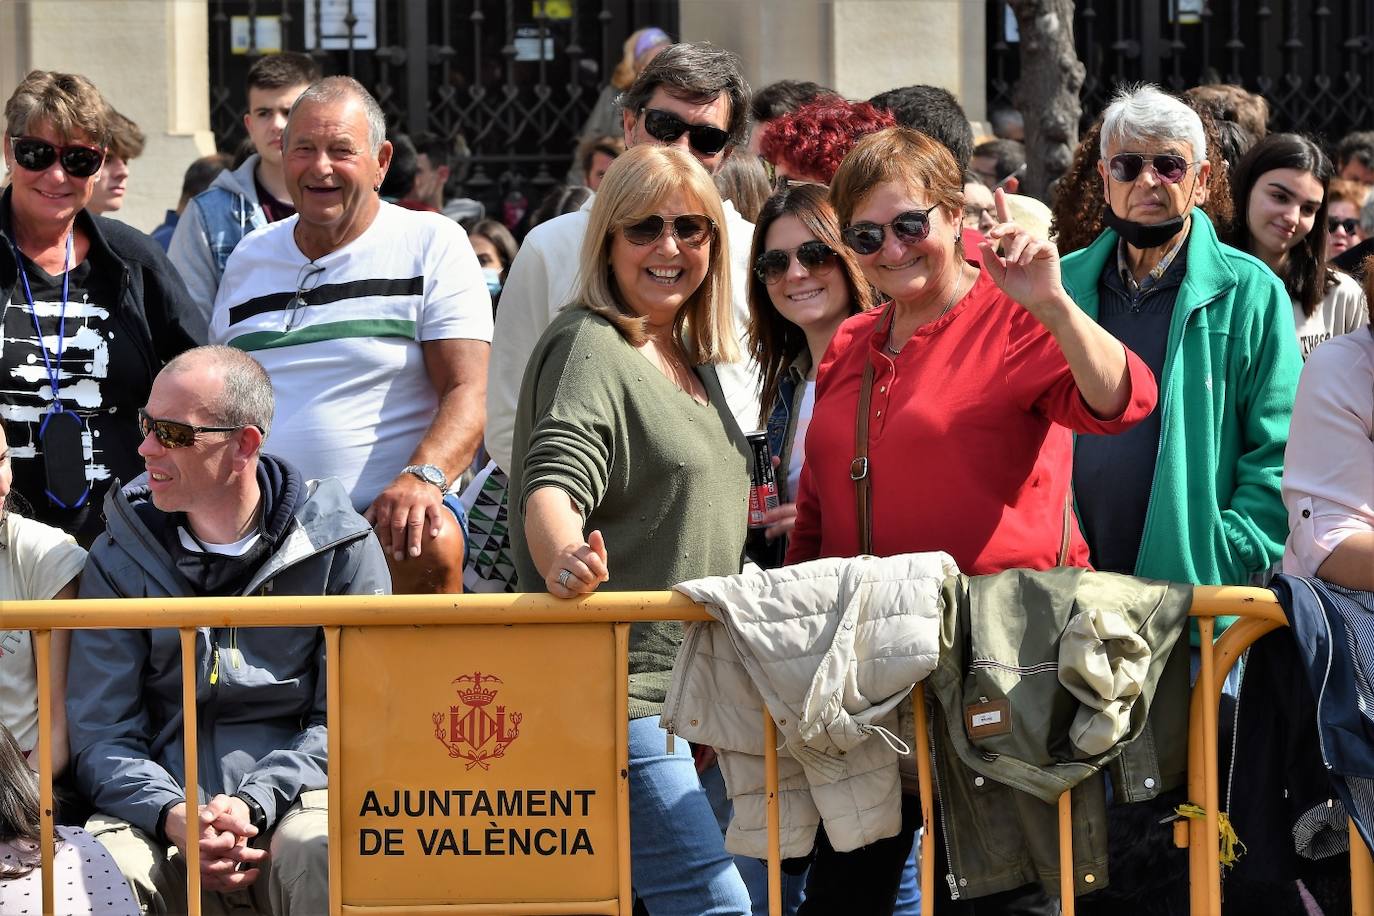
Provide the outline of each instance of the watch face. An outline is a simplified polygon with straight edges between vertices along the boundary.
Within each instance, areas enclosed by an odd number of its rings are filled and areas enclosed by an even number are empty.
[[[433,467],[426,466],[421,469],[422,474],[427,481],[440,487],[444,481],[442,473]]]

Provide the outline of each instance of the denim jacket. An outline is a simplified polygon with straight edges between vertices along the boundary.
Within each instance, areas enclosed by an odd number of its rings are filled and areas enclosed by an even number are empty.
[[[268,223],[258,199],[253,175],[261,156],[253,153],[237,170],[221,172],[209,188],[191,200],[176,227],[168,251],[168,256],[179,271],[197,307],[195,326],[186,328],[201,343],[207,342],[209,321],[227,260],[244,236]]]
[[[778,478],[779,500],[784,503],[795,501],[798,494],[790,493],[788,485],[788,470],[797,427],[797,417],[805,390],[805,381],[812,368],[812,362],[809,350],[804,347],[788,368],[780,383],[779,392],[767,421],[766,430],[770,454],[779,457]]]

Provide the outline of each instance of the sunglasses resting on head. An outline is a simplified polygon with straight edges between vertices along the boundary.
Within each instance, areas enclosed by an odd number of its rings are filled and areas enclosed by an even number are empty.
[[[60,162],[63,170],[69,175],[76,178],[89,178],[100,170],[106,155],[106,150],[83,145],[67,145],[57,146],[43,139],[31,137],[10,137],[15,164],[27,171],[42,172],[50,168],[54,162]]]
[[[172,449],[188,447],[194,444],[200,434],[216,432],[235,432],[247,426],[220,427],[198,426],[175,420],[154,418],[147,413],[146,409],[140,408],[138,412],[139,433],[145,438],[152,433],[163,448]]]

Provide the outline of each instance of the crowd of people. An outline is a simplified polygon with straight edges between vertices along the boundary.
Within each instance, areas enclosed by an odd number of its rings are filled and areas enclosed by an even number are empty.
[[[1320,579],[1374,608],[1374,341],[1363,260],[1374,243],[1374,134],[1351,134],[1331,152],[1308,136],[1266,132],[1264,102],[1236,87],[1201,87],[1180,98],[1148,85],[1123,88],[1087,133],[1049,203],[1017,194],[1025,165],[1019,117],[1003,111],[980,139],[953,95],[934,86],[901,87],[860,102],[797,80],[752,92],[730,52],[638,31],[579,139],[568,180],[530,214],[492,214],[454,194],[458,153],[444,138],[393,134],[364,86],[290,52],[262,58],[248,71],[245,156],[208,156],[189,166],[179,203],[152,238],[102,214],[118,210],[144,137],[84,76],[34,70],[5,103],[0,245],[0,599],[539,591],[569,600],[603,590],[661,590],[708,577],[792,575],[810,561],[936,553],[965,577],[1072,567],[1186,584],[1265,584],[1275,572]],[[180,646],[175,631],[98,630],[54,635],[53,747],[37,746],[38,685],[31,634],[0,629],[0,912],[37,887],[37,755],[60,773],[59,880],[74,890],[65,912],[184,913],[185,849],[196,843],[207,901],[263,914],[318,914],[328,910],[324,642],[318,629],[200,629],[198,684],[215,692],[218,715],[201,723],[199,799],[181,791]],[[684,634],[678,623],[635,623],[629,637],[630,842],[633,892],[651,915],[766,912],[767,873],[757,858],[728,851],[724,827],[737,792],[707,746],[675,743],[661,721]],[[937,844],[938,913],[1055,913],[1037,856],[991,853],[988,805],[958,803],[984,783],[942,756],[936,766],[946,817],[924,838],[911,791],[867,799],[877,826],[859,829],[831,811],[783,878],[787,913],[915,913],[919,842]],[[1162,737],[1139,769],[1113,770],[1111,812],[1168,797],[1172,747]],[[750,494],[763,470],[751,431],[764,435],[779,500],[751,522]]]

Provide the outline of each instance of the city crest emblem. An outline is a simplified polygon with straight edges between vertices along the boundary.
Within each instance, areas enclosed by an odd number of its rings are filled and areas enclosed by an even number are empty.
[[[466,769],[478,767],[489,771],[489,761],[504,756],[507,747],[518,737],[522,715],[518,712],[507,712],[505,705],[491,706],[498,691],[487,685],[504,683],[498,676],[477,672],[456,677],[451,683],[458,684],[457,693],[462,705],[451,705],[447,714],[441,711],[432,714],[436,737],[446,748],[450,758],[467,760]]]

